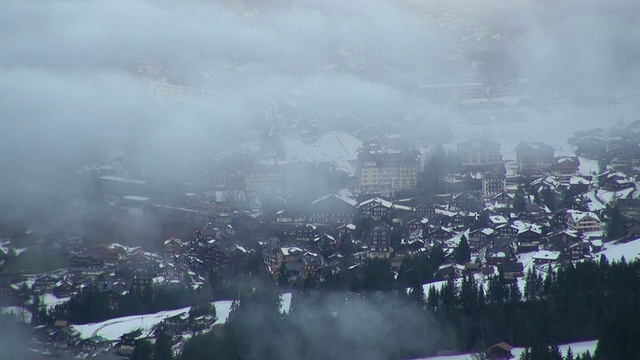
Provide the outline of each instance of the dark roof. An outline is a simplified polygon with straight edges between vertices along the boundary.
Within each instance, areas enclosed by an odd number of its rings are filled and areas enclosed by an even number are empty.
[[[501,342],[496,344],[495,344],[490,347],[489,350],[496,348],[499,348],[509,352],[513,349],[513,346],[510,345],[505,342]]]
[[[506,273],[523,272],[523,264],[520,262],[506,262],[508,263],[503,263],[498,265],[499,271],[502,273]]]

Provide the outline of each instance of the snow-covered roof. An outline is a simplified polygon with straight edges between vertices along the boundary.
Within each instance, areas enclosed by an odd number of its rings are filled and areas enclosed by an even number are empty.
[[[369,199],[362,202],[358,205],[360,207],[373,203],[379,204],[385,207],[390,208],[393,206],[392,202],[383,199],[381,198],[375,197],[370,199]]]
[[[291,254],[299,252],[303,252],[304,250],[298,247],[282,247],[280,249],[284,256],[287,256]]]
[[[571,216],[572,220],[572,221],[577,222],[581,221],[584,219],[589,217],[597,221],[600,221],[599,217],[595,214],[591,212],[586,212],[575,210],[568,210],[567,213]]]
[[[500,215],[491,215],[493,216],[489,216],[490,221],[495,224],[506,224],[508,221],[504,216]]]
[[[588,185],[592,182],[591,181],[580,176],[572,176],[569,181],[569,184],[572,185]]]
[[[336,194],[330,194],[315,200],[311,203],[311,205],[315,205],[316,204],[332,197],[336,197],[335,198],[344,202],[351,206],[357,206],[357,201],[348,197]]]
[[[539,251],[534,254],[533,257],[534,260],[553,260],[553,261],[557,260],[560,256],[560,252],[556,251],[552,251],[542,250],[544,251]]]

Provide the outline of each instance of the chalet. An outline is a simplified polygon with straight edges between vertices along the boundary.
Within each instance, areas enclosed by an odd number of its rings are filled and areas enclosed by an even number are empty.
[[[131,280],[131,286],[136,288],[141,289],[153,283],[153,278],[157,277],[160,273],[159,269],[139,268],[141,269],[134,269],[129,279]]]
[[[296,261],[300,259],[304,253],[303,249],[296,247],[282,247],[277,250],[276,256],[276,264],[273,264],[278,268],[280,268],[282,264],[291,263]]]
[[[581,194],[589,191],[591,187],[592,183],[591,177],[576,176],[572,176],[569,180],[569,190],[573,193],[577,194]]]
[[[206,242],[221,237],[221,234],[219,229],[212,227],[207,227],[202,229],[196,230],[195,234],[196,240],[202,242]]]
[[[96,352],[109,348],[112,342],[101,336],[94,336],[89,338],[81,340],[79,344],[82,349],[87,351]]]
[[[468,241],[470,248],[474,249],[478,249],[486,245],[494,237],[495,233],[494,229],[488,228],[477,229],[470,232],[468,237]]]
[[[458,212],[450,211],[442,209],[437,208],[436,210],[436,214],[435,216],[437,223],[443,226],[453,226],[454,224],[454,219]]]
[[[554,157],[554,149],[550,146],[541,142],[521,142],[516,147],[516,158],[518,165],[518,172],[523,175],[532,175],[541,173],[543,168],[553,163]]]
[[[109,266],[113,266],[117,264],[120,260],[124,258],[124,252],[123,250],[110,247],[102,244],[92,250],[91,255],[101,260],[105,265]]]
[[[457,212],[451,219],[451,225],[455,227],[461,227],[471,223],[472,219],[469,217],[468,213],[461,212]]]
[[[326,265],[324,258],[320,254],[306,251],[302,256],[300,260],[301,266],[301,276],[306,277],[313,274],[322,267]]]
[[[347,224],[341,225],[341,226],[337,228],[338,236],[340,242],[344,241],[349,238],[349,239],[352,237],[353,233],[356,229],[356,224],[355,226],[352,222]]]
[[[331,194],[313,201],[309,207],[309,221],[313,223],[339,224],[344,223],[351,222],[355,216],[356,210],[357,202],[353,199],[335,194]]]
[[[73,283],[68,280],[60,280],[55,284],[52,292],[57,298],[61,298],[68,297],[72,295],[74,291],[74,287]]]
[[[582,156],[586,156],[592,158],[601,158],[605,156],[607,152],[607,138],[601,135],[589,135],[580,138],[576,140],[576,153]]]
[[[302,224],[297,226],[289,232],[287,234],[291,240],[295,241],[304,242],[310,242],[318,235],[318,231],[317,226],[310,224]]]
[[[568,251],[567,257],[572,261],[581,260],[589,256],[591,249],[591,244],[587,241],[582,241],[569,246]]]
[[[172,237],[166,240],[165,240],[163,245],[164,249],[165,257],[169,259],[173,258],[181,253],[181,250],[183,246],[183,242],[179,239],[174,237]]]
[[[181,332],[186,329],[189,321],[189,317],[190,317],[188,312],[183,312],[166,318],[162,321],[161,325],[156,328],[157,329],[168,330],[166,331],[172,332],[174,331]]]
[[[141,328],[136,330],[126,333],[120,336],[120,339],[114,347],[117,357],[130,358],[132,354],[139,339],[142,339],[143,335],[143,331]]]
[[[461,277],[464,273],[466,266],[453,263],[448,263],[450,264],[445,264],[439,267],[437,271],[433,274],[435,279],[453,279]]]
[[[217,241],[209,248],[211,263],[215,267],[221,269],[229,269],[236,268],[242,264],[246,259],[248,252],[245,248],[229,241]]]
[[[533,256],[533,260],[536,265],[542,265],[547,264],[554,263],[558,261],[560,257],[560,252],[556,251],[552,251],[542,250],[544,251],[539,251],[534,254]]]
[[[366,218],[374,220],[381,220],[389,216],[389,214],[392,208],[393,204],[389,201],[377,197],[362,202],[357,206],[360,210],[362,218]]]
[[[514,262],[509,262],[501,263],[497,265],[498,269],[503,276],[507,279],[513,279],[518,277],[522,277],[524,274],[523,265],[521,262],[517,262],[513,261]]]
[[[538,250],[539,243],[542,237],[542,232],[540,228],[534,226],[530,226],[525,228],[520,228],[518,232],[517,237],[518,253],[526,252]]]
[[[422,237],[422,230],[417,230],[409,235],[408,237],[404,238],[400,241],[400,245],[401,249],[404,253],[413,253],[424,249],[425,243]]]
[[[415,215],[419,218],[423,218],[427,217],[432,216],[435,214],[435,207],[431,204],[427,203],[424,203],[420,204],[414,208]]]
[[[111,282],[107,285],[106,289],[102,291],[102,296],[106,296],[112,309],[118,309],[124,297],[128,292],[131,287],[132,281],[121,281],[117,281]]]
[[[49,336],[48,342],[52,343],[58,347],[69,347],[76,346],[80,339],[80,333],[72,327],[68,321],[64,320],[56,320],[53,325],[47,329],[47,333]]]
[[[407,222],[407,227],[410,233],[412,233],[418,230],[424,230],[426,225],[429,221],[428,218],[424,218],[420,219],[411,219],[411,220]]]
[[[488,265],[499,265],[497,264],[513,261],[516,259],[516,255],[512,240],[507,238],[497,238],[483,251],[485,263]]]
[[[52,291],[60,279],[59,276],[52,274],[47,274],[40,277],[33,282],[32,290],[41,293],[47,293]]]
[[[497,236],[501,237],[516,238],[519,230],[516,226],[512,224],[504,224],[495,228],[496,234]]]
[[[391,229],[387,224],[382,224],[377,226],[373,229],[369,235],[369,245],[367,253],[370,258],[374,258],[378,257],[383,258],[389,258],[391,254],[392,250],[390,242]]]
[[[163,276],[167,281],[176,280],[182,280],[184,277],[185,269],[177,266],[173,263],[163,263],[159,265],[160,271],[159,275]]]
[[[466,192],[463,192],[452,195],[450,204],[453,205],[456,209],[464,211],[474,211],[478,209],[481,205],[482,201],[480,197],[473,193]]]
[[[600,220],[597,215],[591,212],[586,212],[574,210],[568,210],[566,216],[566,224],[568,228],[575,231],[579,233],[586,232],[591,232],[598,231],[602,230],[602,225]]]
[[[98,269],[103,267],[104,263],[102,259],[92,254],[77,254],[70,257],[69,264],[70,268],[83,269]]]
[[[491,360],[508,360],[514,358],[511,352],[514,348],[512,346],[504,342],[500,342],[500,343],[493,345],[486,351],[485,356],[486,354],[486,359]]]
[[[553,173],[557,176],[571,176],[577,172],[580,165],[580,161],[578,157],[561,156],[554,159],[553,163],[552,168]]]
[[[634,186],[634,183],[628,180],[625,174],[621,172],[610,172],[608,171],[598,175],[598,183],[600,187],[606,189],[616,191],[622,190]]]
[[[448,228],[442,227],[435,227],[429,229],[427,234],[426,235],[427,238],[436,241],[443,241],[451,238],[454,234],[452,230]]]
[[[492,197],[491,199],[492,203],[494,203],[500,205],[508,205],[512,203],[513,197],[506,192],[500,192]]]
[[[331,235],[326,233],[322,233],[313,240],[314,245],[316,248],[331,247],[335,247],[337,244],[336,238]]]

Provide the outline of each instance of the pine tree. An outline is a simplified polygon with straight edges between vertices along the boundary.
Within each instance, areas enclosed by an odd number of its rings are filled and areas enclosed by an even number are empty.
[[[566,354],[564,358],[564,360],[574,360],[574,355],[572,350],[571,347],[568,347]]]
[[[463,234],[461,237],[460,242],[458,246],[455,251],[454,255],[457,263],[459,264],[463,264],[467,263],[470,259],[470,255],[471,253],[469,245],[466,236]]]
[[[157,331],[158,331],[156,340],[153,351],[153,360],[173,360],[172,345],[172,339],[170,335],[166,331],[164,328],[160,327]]]
[[[626,220],[621,214],[617,205],[613,207],[608,209],[606,228],[606,234],[609,239],[617,239],[626,236],[629,232]]]
[[[152,345],[149,341],[143,340],[145,341],[139,341],[136,345],[131,356],[131,360],[148,360],[152,359],[153,349]]]
[[[526,202],[524,191],[520,188],[519,188],[516,193],[513,200],[512,207],[514,211],[520,213],[520,212],[524,212],[526,210],[527,200]]]
[[[426,299],[423,287],[422,285],[416,285],[411,288],[409,292],[408,297],[420,306],[424,308],[426,305]]]
[[[439,305],[440,301],[439,297],[440,299],[439,293],[435,286],[431,286],[429,289],[427,300],[427,308],[433,311],[437,309]]]

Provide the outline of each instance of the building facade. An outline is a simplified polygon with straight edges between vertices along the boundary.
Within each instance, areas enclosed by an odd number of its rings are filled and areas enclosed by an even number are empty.
[[[418,175],[420,171],[420,154],[417,150],[401,151],[370,147],[361,152],[358,156],[357,185],[356,192],[360,194],[389,194],[395,191],[402,190],[412,190],[416,188],[417,184]]]

